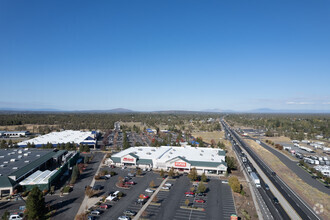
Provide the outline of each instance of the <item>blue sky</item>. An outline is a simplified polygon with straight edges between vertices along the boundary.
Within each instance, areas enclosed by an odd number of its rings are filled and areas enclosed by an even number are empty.
[[[0,5],[0,108],[25,108],[34,109],[47,108],[67,110],[82,110],[124,108],[143,111],[158,110],[180,110],[229,109],[241,111],[260,108],[287,109],[330,110],[330,1],[325,0],[307,1],[232,1],[172,0],[162,1],[148,0],[60,1],[25,1],[1,0]]]

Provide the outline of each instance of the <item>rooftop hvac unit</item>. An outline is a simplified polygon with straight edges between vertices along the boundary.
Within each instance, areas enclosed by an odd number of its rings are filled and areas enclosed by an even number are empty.
[[[3,164],[8,164],[8,161],[4,161]]]
[[[200,154],[200,156],[203,156],[203,154]]]
[[[204,152],[204,150],[201,150],[201,152]]]
[[[1,155],[0,158],[4,158],[5,157]]]
[[[141,151],[144,150],[140,148],[137,150]]]
[[[150,151],[149,153],[148,151],[147,155],[151,155]]]
[[[18,168],[19,167],[14,167],[11,169],[17,170]]]
[[[39,153],[37,156],[36,154],[36,157],[40,157]]]
[[[157,151],[154,149],[150,150],[153,151]]]
[[[23,161],[26,163],[29,163],[28,159],[27,161]]]

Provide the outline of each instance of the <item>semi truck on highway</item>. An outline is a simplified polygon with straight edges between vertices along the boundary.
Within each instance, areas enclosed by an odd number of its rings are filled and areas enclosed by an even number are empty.
[[[261,187],[260,183],[260,179],[258,177],[255,172],[251,172],[250,175],[252,179],[253,182],[257,188],[260,188]]]

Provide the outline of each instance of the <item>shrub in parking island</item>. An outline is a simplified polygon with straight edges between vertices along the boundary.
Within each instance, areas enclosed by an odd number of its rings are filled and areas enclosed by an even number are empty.
[[[198,177],[197,171],[195,167],[193,167],[190,171],[188,175],[188,177],[191,181],[195,181],[199,178]]]
[[[206,187],[203,183],[204,182],[200,182],[197,189],[197,193],[204,193],[205,192],[207,188]]]
[[[189,199],[186,199],[185,201],[185,205],[188,207],[190,203]]]
[[[162,168],[160,171],[160,175],[163,179],[165,175],[165,173],[163,169]]]
[[[204,172],[201,177],[201,181],[203,182],[207,182],[207,178]]]
[[[172,178],[173,177],[174,177],[175,172],[174,174],[174,169],[172,166],[168,173],[168,176]]]
[[[152,180],[149,185],[150,188],[154,188],[155,186],[155,184],[153,180]]]

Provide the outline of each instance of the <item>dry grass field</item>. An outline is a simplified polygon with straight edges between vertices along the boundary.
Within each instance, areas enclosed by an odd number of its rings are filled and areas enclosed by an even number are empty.
[[[329,219],[330,213],[330,196],[324,193],[309,185],[302,180],[275,156],[270,152],[259,145],[255,142],[251,140],[245,139],[245,140],[251,147],[263,160],[265,162],[276,172],[281,179],[287,183],[290,187],[292,189],[305,201],[313,208],[315,204],[319,203],[323,205],[325,211],[320,215],[325,219]]]
[[[224,139],[223,131],[222,133],[218,131],[208,132],[199,131],[197,132],[192,132],[192,136],[196,137],[194,138],[200,137],[204,140],[203,141],[210,144],[212,139],[217,143],[224,140],[223,137]]]

